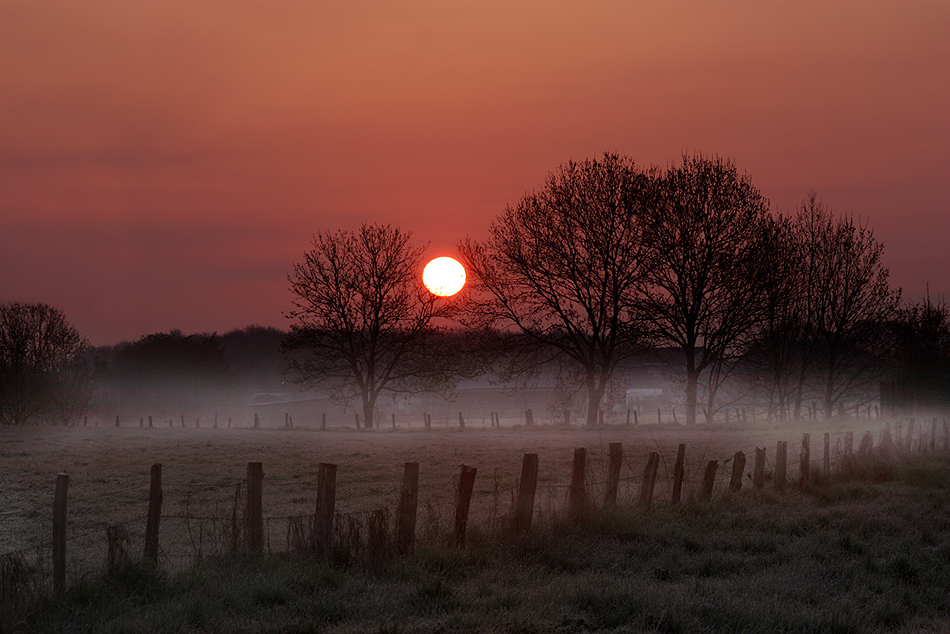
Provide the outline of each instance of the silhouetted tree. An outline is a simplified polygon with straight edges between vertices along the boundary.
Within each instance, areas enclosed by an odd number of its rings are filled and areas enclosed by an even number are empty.
[[[900,290],[892,291],[888,282],[889,270],[882,264],[883,244],[876,240],[870,227],[854,223],[853,218],[835,217],[822,203],[815,192],[809,192],[794,222],[800,251],[799,268],[801,278],[797,295],[799,322],[799,378],[796,410],[798,414],[806,382],[813,379],[820,396],[826,417],[831,417],[835,408],[846,396],[857,392],[880,380],[884,359],[892,340],[887,326],[895,318],[900,300]]]
[[[736,348],[744,344],[752,329],[762,316],[761,298],[763,249],[765,244],[762,238],[768,204],[747,175],[740,175],[731,161],[697,155],[683,157],[682,166],[669,168],[663,175],[660,195],[651,207],[648,224],[651,256],[646,297],[641,304],[642,315],[651,325],[657,338],[680,348],[685,356],[686,423],[696,423],[698,382],[703,371],[728,359]]]
[[[444,387],[453,380],[453,373],[446,360],[449,356],[434,341],[439,329],[434,320],[450,315],[457,298],[440,298],[430,293],[421,283],[421,260],[424,248],[410,245],[411,234],[388,225],[364,225],[355,232],[340,231],[319,233],[313,239],[313,249],[305,253],[303,262],[295,264],[289,280],[296,308],[288,316],[296,321],[284,346],[288,359],[290,380],[307,386],[326,385],[335,397],[345,402],[359,397],[365,426],[372,429],[377,401],[383,391],[412,393]]]
[[[17,425],[42,422],[70,422],[88,411],[91,404],[90,374],[85,362],[87,342],[67,320],[63,312],[46,304],[13,302],[0,305],[0,423]]]
[[[653,193],[655,170],[640,170],[631,159],[607,153],[602,158],[564,164],[550,174],[542,191],[527,194],[515,207],[509,207],[492,223],[490,238],[482,244],[468,239],[458,247],[475,284],[479,299],[472,305],[472,319],[477,323],[513,333],[507,342],[509,350],[516,350],[515,364],[523,369],[557,360],[579,370],[587,397],[587,425],[596,423],[604,393],[619,361],[643,349],[640,319],[631,309],[642,286],[644,273],[643,212]]]
[[[950,401],[950,309],[944,301],[933,302],[928,294],[925,300],[902,308],[894,325],[895,342],[893,375],[888,387],[893,404],[906,408],[917,406],[946,406]]]
[[[218,338],[213,334],[200,334],[186,335],[177,329],[166,333],[147,334],[135,342],[120,344],[116,350],[114,375],[117,386],[122,396],[166,407],[190,407],[213,391],[225,387],[229,380],[228,364]]]

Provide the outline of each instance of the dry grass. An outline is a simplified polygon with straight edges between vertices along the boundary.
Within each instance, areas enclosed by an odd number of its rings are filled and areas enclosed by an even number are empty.
[[[950,513],[947,509],[949,462],[939,455],[902,466],[893,474],[901,483],[840,482],[810,488],[807,495],[752,491],[749,480],[738,495],[725,494],[729,469],[722,469],[713,501],[672,506],[660,501],[654,513],[642,514],[634,505],[647,453],[658,450],[662,457],[657,500],[668,500],[668,479],[678,442],[687,442],[688,479],[697,480],[707,459],[729,460],[739,448],[747,454],[750,473],[754,446],[769,448],[769,472],[776,440],[789,440],[789,482],[797,483],[797,453],[802,430],[718,431],[630,428],[381,432],[78,428],[0,429],[0,507],[3,550],[26,549],[49,534],[53,484],[58,470],[70,472],[70,552],[82,551],[84,538],[102,550],[87,560],[70,559],[68,598],[49,600],[13,631],[81,631],[340,631],[804,631],[908,631],[946,622],[950,555]],[[147,505],[148,471],[153,462],[164,463],[166,514],[231,512],[235,484],[244,478],[246,461],[263,461],[265,516],[291,518],[270,531],[271,551],[291,553],[261,560],[218,558],[209,542],[200,568],[177,574],[154,571],[138,562]],[[595,500],[602,496],[609,442],[623,442],[625,457],[620,510],[602,514],[584,530],[567,524],[563,512],[574,446],[588,447],[588,486]],[[318,462],[338,463],[337,565],[332,567],[300,557],[307,528],[299,518],[313,511]],[[403,461],[421,462],[418,554],[409,560],[392,557],[390,536]],[[530,539],[499,539],[498,528],[509,511],[524,452],[539,453],[541,468],[536,530]],[[479,467],[468,549],[446,547],[442,538],[450,529],[454,484],[462,462]],[[130,558],[103,577],[107,526],[129,526]],[[822,428],[811,430],[813,470],[819,465]],[[163,547],[172,549],[175,522],[162,522]],[[833,445],[845,430],[831,429]]]

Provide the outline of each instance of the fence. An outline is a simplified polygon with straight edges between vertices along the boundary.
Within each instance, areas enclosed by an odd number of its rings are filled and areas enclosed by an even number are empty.
[[[146,517],[107,518],[85,510],[82,527],[67,518],[70,505],[69,475],[58,474],[53,494],[52,539],[0,555],[0,599],[16,594],[14,586],[66,588],[68,572],[71,578],[141,556],[169,570],[181,570],[211,557],[256,553],[282,553],[321,558],[375,560],[395,554],[413,554],[418,539],[464,546],[472,517],[485,535],[521,534],[560,519],[583,523],[599,508],[635,504],[648,513],[660,501],[671,504],[711,498],[717,490],[729,496],[745,488],[764,489],[767,485],[780,492],[830,480],[833,472],[844,474],[889,463],[907,454],[939,450],[950,452],[950,432],[945,419],[940,429],[935,418],[928,431],[911,420],[905,433],[901,423],[883,425],[876,446],[870,431],[856,443],[852,431],[832,443],[830,433],[823,434],[813,455],[810,433],[803,434],[796,469],[788,461],[788,441],[779,441],[773,452],[757,447],[750,461],[741,450],[724,460],[704,460],[688,469],[686,444],[679,444],[675,458],[650,451],[642,470],[624,457],[622,443],[610,443],[605,469],[595,469],[584,447],[575,448],[568,483],[539,484],[539,454],[525,453],[516,486],[501,487],[497,475],[489,494],[472,495],[478,471],[476,466],[462,465],[453,495],[432,498],[419,505],[419,462],[406,462],[396,507],[341,513],[336,509],[336,464],[320,463],[316,482],[272,482],[267,487],[289,486],[316,491],[316,503],[311,512],[285,515],[265,514],[265,474],[262,462],[248,462],[245,477],[205,484],[163,482],[164,465],[152,465],[148,485],[114,491],[110,496],[148,500]],[[27,511],[40,517],[45,504]],[[176,493],[170,501],[165,495],[170,490]],[[97,496],[100,507],[109,500]]]

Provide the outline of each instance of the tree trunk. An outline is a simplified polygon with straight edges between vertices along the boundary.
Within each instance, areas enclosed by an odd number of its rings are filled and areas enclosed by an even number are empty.
[[[686,402],[686,423],[688,427],[696,424],[697,402],[697,394],[698,388],[699,372],[692,368],[688,368],[687,373],[687,377],[685,390]]]
[[[600,408],[605,390],[605,385],[602,383],[599,387],[593,379],[587,380],[588,401],[587,426],[593,426],[599,423],[599,418]]]

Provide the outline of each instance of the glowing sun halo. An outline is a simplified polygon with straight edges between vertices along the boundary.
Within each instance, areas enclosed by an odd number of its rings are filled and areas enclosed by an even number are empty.
[[[432,294],[444,297],[452,296],[460,291],[466,282],[466,275],[464,267],[456,259],[449,257],[439,257],[430,261],[425,267],[422,274],[422,281]]]

